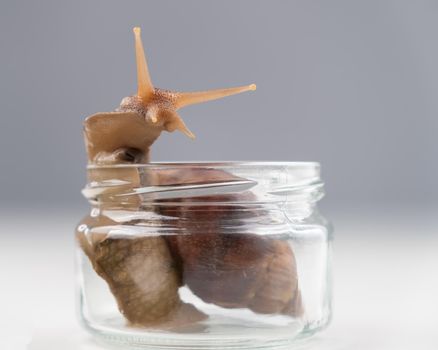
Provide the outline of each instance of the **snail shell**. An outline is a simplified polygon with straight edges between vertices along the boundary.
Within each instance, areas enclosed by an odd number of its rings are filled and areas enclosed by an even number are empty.
[[[88,240],[83,229],[76,234],[78,242],[90,260],[96,273],[106,281],[117,302],[120,311],[130,324],[135,326],[169,328],[178,327],[204,319],[206,316],[191,305],[182,302],[179,297],[178,290],[181,285],[181,278],[179,269],[170,253],[168,246],[162,237],[109,237],[104,234],[94,234]],[[98,218],[86,218],[78,227],[109,226],[118,224],[103,216]]]
[[[252,208],[234,204],[231,202],[254,200],[254,194],[247,192],[233,194],[202,197],[204,206],[189,205],[193,198],[179,199],[185,204],[180,206],[162,206],[162,214],[179,217],[179,226],[186,234],[165,237],[172,252],[181,265],[183,282],[199,297],[206,302],[229,308],[248,308],[258,313],[271,314],[281,313],[299,317],[303,311],[299,287],[295,257],[291,247],[287,241],[255,235],[243,228],[241,233],[226,234],[222,231],[226,224],[235,226],[242,220],[264,214],[263,208]],[[163,185],[213,182],[218,181],[231,181],[237,178],[221,170],[203,170],[189,169],[165,171],[159,175],[159,182]],[[219,202],[230,201],[231,205],[205,205],[205,202]]]

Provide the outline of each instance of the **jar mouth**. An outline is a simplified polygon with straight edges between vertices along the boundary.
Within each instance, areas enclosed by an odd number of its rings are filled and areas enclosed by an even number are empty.
[[[304,203],[310,205],[323,197],[323,183],[320,177],[320,166],[319,162],[239,161],[224,161],[208,162],[154,162],[143,164],[87,165],[88,183],[83,192],[84,196],[93,204],[106,203],[131,205],[135,206],[140,203],[150,205],[182,205],[210,205],[260,204],[273,203],[277,204],[294,203]]]
[[[125,164],[102,165],[90,164],[87,165],[87,169],[114,168],[153,168],[182,167],[197,167],[201,168],[206,167],[238,167],[238,166],[247,168],[256,167],[277,167],[298,168],[320,168],[320,163],[311,161],[165,161],[163,162],[151,162],[147,163]]]

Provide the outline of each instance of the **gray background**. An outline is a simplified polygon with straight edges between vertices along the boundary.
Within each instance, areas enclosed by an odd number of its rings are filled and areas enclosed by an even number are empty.
[[[186,91],[231,86],[255,82],[259,85],[257,92],[188,108],[182,111],[185,121],[198,138],[193,142],[180,134],[164,134],[153,151],[153,160],[308,160],[321,162],[328,195],[323,205],[329,208],[353,208],[366,206],[390,211],[396,205],[423,207],[436,205],[438,169],[436,160],[438,121],[438,1],[275,1],[271,0],[207,1],[198,0],[170,1],[1,1],[0,8],[0,97],[1,101],[0,148],[0,205],[8,207],[87,206],[79,193],[85,181],[85,154],[81,131],[83,119],[89,114],[113,109],[124,96],[132,94],[136,88],[132,26],[140,25],[154,83],[159,87]]]
[[[335,224],[334,270],[335,280],[333,324],[315,340],[317,350],[387,350],[438,349],[437,257],[438,167],[436,160],[438,123],[438,0],[293,1],[289,0],[198,0],[112,1],[106,0],[40,1],[0,0],[0,273],[2,278],[0,293],[0,347],[12,337],[23,343],[33,337],[29,350],[102,350],[80,329],[74,311],[73,229],[88,206],[79,193],[85,182],[86,159],[81,130],[83,119],[90,114],[115,108],[123,97],[136,91],[135,65],[132,27],[140,24],[154,82],[159,87],[191,91],[257,82],[258,91],[182,110],[182,116],[198,138],[194,142],[179,134],[163,134],[153,152],[153,160],[320,160],[328,194],[322,203],[323,211]]]

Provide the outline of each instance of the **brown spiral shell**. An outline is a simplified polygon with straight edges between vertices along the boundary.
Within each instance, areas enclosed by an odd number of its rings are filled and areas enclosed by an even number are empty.
[[[161,214],[178,217],[179,227],[184,232],[175,236],[165,236],[171,251],[181,266],[183,283],[189,287],[191,291],[204,301],[228,308],[248,308],[258,313],[270,314],[279,313],[300,317],[303,311],[298,281],[295,257],[291,246],[285,241],[253,234],[242,229],[242,233],[227,234],[222,232],[225,224],[235,224],[248,217],[253,218],[264,214],[263,210],[234,204],[220,206],[213,204],[200,206],[190,205],[191,198],[178,200],[185,205],[162,206]],[[216,181],[230,181],[237,178],[228,173],[218,170],[183,169],[162,172],[159,177],[159,183],[163,185],[197,183],[206,183]],[[231,194],[203,197],[204,202],[244,201],[254,199],[254,194],[247,192]]]

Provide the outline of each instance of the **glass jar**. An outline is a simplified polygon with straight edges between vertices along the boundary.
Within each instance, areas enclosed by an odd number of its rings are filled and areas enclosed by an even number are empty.
[[[328,325],[331,313],[331,297],[330,262],[331,230],[327,222],[318,212],[316,204],[323,194],[319,163],[226,162],[222,163],[155,163],[136,165],[88,166],[88,183],[83,193],[92,205],[90,214],[83,219],[76,229],[79,309],[82,323],[92,334],[103,340],[136,347],[163,349],[218,349],[287,348],[291,343],[315,333]]]

